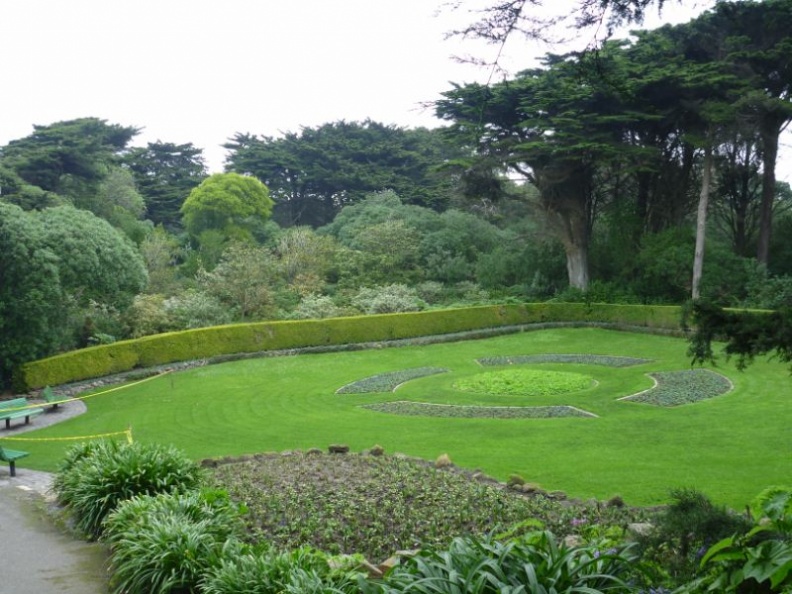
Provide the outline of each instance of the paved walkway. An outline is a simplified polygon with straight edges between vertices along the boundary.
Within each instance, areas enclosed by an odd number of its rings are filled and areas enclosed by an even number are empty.
[[[107,592],[106,554],[101,545],[79,540],[57,526],[53,510],[53,498],[50,490],[52,474],[26,469],[22,458],[17,464],[16,477],[10,477],[7,463],[0,463],[0,557],[2,564],[0,575],[0,591],[16,594],[98,594]],[[15,435],[67,419],[86,410],[82,402],[71,402],[52,411],[48,411],[34,418],[29,425],[13,425],[10,430],[0,429],[0,437]],[[24,449],[9,442],[11,449]]]

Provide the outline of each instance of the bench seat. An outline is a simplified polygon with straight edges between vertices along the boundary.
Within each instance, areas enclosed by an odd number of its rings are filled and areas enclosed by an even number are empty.
[[[17,459],[24,458],[30,454],[27,452],[8,449],[0,446],[0,461],[5,461],[9,463],[11,477],[16,477],[16,472],[15,463]]]
[[[30,405],[25,397],[0,402],[0,419],[5,419],[6,429],[10,429],[10,421],[19,418],[25,418],[25,424],[29,424],[30,418],[44,412],[44,408],[22,408]]]

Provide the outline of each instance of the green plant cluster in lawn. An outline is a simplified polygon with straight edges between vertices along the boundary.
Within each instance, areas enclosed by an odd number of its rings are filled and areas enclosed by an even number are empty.
[[[405,401],[390,402],[362,405],[362,408],[390,414],[410,416],[457,418],[482,418],[513,419],[528,418],[539,419],[569,417],[593,417],[593,414],[574,407],[562,405],[557,406],[516,407],[502,406],[498,407],[486,406],[465,406],[436,404]]]
[[[651,362],[651,359],[607,355],[585,354],[540,354],[536,355],[486,357],[477,359],[478,363],[485,366],[497,366],[521,364],[554,363],[566,363],[588,365],[599,365],[619,368],[633,366]]]
[[[338,389],[336,393],[341,394],[361,394],[366,393],[389,392],[395,391],[398,386],[410,380],[437,374],[449,372],[447,368],[427,367],[421,367],[419,368],[405,369],[371,376],[348,384]]]
[[[370,559],[385,559],[398,550],[429,546],[445,546],[458,535],[480,535],[505,531],[517,523],[532,519],[559,535],[578,534],[593,524],[622,527],[647,516],[645,511],[592,503],[578,504],[555,500],[544,495],[526,496],[491,483],[471,480],[470,475],[451,469],[438,469],[419,461],[393,456],[347,455],[298,453],[257,456],[254,460],[221,465],[213,470],[212,485],[227,489],[232,499],[243,502],[250,511],[245,517],[252,541],[264,540],[280,548],[293,548],[306,544],[333,553],[361,553]]]
[[[723,375],[704,369],[687,370],[663,372],[655,372],[650,374],[656,381],[656,386],[644,392],[624,398],[625,400],[669,407],[692,403],[722,395],[730,391],[733,387],[730,381]]]
[[[463,391],[484,394],[496,394],[520,396],[538,397],[558,395],[589,388],[594,384],[594,380],[589,376],[577,373],[530,369],[504,369],[481,373],[471,376],[462,378],[453,383],[453,388]]]

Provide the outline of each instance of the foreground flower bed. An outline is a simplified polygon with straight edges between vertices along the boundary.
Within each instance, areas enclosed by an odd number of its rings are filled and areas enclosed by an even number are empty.
[[[451,468],[438,469],[424,462],[393,456],[323,454],[319,452],[263,455],[247,461],[220,465],[212,470],[212,483],[228,491],[231,498],[246,505],[249,511],[244,518],[251,541],[267,541],[279,548],[294,548],[306,544],[333,553],[360,553],[370,559],[380,560],[391,556],[395,551],[427,546],[445,546],[458,535],[485,535],[506,531],[515,524],[531,520],[532,530],[540,525],[560,536],[579,533],[595,524],[622,527],[646,517],[646,511],[595,503],[573,503],[556,499],[543,493],[523,494],[491,481],[473,479],[471,474]]]

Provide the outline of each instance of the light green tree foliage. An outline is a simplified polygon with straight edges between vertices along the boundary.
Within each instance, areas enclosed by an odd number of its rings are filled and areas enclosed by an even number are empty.
[[[58,327],[61,316],[61,290],[58,273],[57,256],[44,245],[41,226],[18,206],[0,203],[0,337],[0,386],[8,383],[14,365],[46,355],[54,348],[57,338],[52,329]]]
[[[225,250],[217,266],[210,272],[201,272],[198,276],[198,287],[224,305],[232,313],[235,320],[261,319],[272,316],[275,310],[273,287],[277,279],[276,261],[272,253],[266,248],[255,246],[245,243],[233,243]]]
[[[416,289],[402,284],[390,284],[392,285],[362,288],[352,299],[352,306],[367,314],[379,314],[418,311],[424,309],[426,305],[418,296]]]
[[[357,238],[360,252],[363,271],[368,282],[379,283],[398,281],[410,282],[418,279],[421,274],[419,257],[421,236],[418,230],[408,225],[406,221],[397,219],[384,221],[362,230]]]
[[[146,210],[145,202],[142,195],[137,190],[133,176],[128,170],[113,166],[99,185],[95,199],[90,210],[116,227],[120,229],[135,242],[139,244],[151,230],[152,224],[141,220]]]
[[[232,321],[231,312],[215,297],[203,291],[189,289],[177,295],[166,299],[163,304],[168,321],[175,329],[188,329],[225,324]]]
[[[43,229],[42,244],[58,255],[58,270],[62,290],[76,299],[78,304],[85,305],[91,300],[121,308],[128,306],[135,295],[142,291],[147,281],[146,269],[141,255],[127,238],[105,221],[86,211],[66,206],[47,209],[32,214]]]
[[[293,227],[284,231],[277,241],[276,250],[279,260],[280,271],[286,283],[294,287],[300,294],[307,295],[319,291],[323,288],[332,267],[338,247],[334,238],[327,235],[318,235],[310,227]]]
[[[177,287],[177,272],[176,263],[179,250],[178,241],[161,226],[157,226],[141,243],[139,249],[148,273],[148,283],[145,289],[147,293],[154,294],[158,293],[167,295],[172,293]]]
[[[265,185],[255,178],[234,173],[212,175],[191,191],[181,209],[184,225],[189,234],[198,240],[205,231],[219,231],[228,239],[252,241],[254,230],[261,226],[270,216],[274,204]]]

